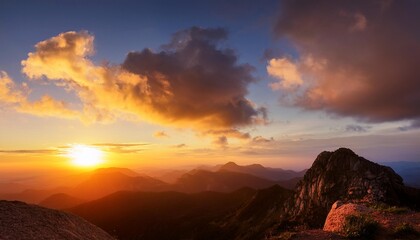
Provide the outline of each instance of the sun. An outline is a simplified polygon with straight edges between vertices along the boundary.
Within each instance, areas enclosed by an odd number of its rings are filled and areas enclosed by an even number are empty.
[[[79,166],[82,167],[92,167],[100,164],[104,162],[103,158],[104,152],[99,149],[95,147],[83,145],[73,145],[72,147],[68,149],[68,151],[66,155],[71,159],[73,165]]]

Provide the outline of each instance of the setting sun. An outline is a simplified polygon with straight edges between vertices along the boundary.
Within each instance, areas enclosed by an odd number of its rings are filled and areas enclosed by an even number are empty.
[[[72,160],[72,164],[78,166],[85,167],[89,167],[101,164],[103,161],[103,152],[99,149],[94,147],[83,145],[73,145],[68,151],[67,156]]]

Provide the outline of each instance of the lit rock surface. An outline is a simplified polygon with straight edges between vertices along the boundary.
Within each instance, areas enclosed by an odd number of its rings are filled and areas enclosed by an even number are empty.
[[[45,208],[34,205],[29,205],[22,202],[0,200],[0,240],[15,240],[19,239],[32,240],[38,239],[47,240],[52,239],[59,240],[63,239],[68,240],[83,240],[87,239],[94,240],[110,240],[115,239],[101,229],[81,218],[65,212]]]

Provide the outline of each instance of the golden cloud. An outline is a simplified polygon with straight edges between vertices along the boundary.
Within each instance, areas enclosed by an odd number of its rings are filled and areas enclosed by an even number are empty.
[[[170,44],[164,46],[161,52],[155,53],[148,49],[138,52],[130,52],[122,65],[95,65],[88,57],[94,53],[94,37],[86,31],[62,33],[35,45],[35,51],[28,54],[28,58],[22,62],[23,72],[31,79],[45,78],[58,86],[74,92],[82,102],[82,110],[78,113],[83,121],[91,122],[98,121],[112,121],[118,118],[129,119],[142,119],[155,123],[179,127],[186,127],[201,131],[205,129],[226,129],[265,122],[266,111],[245,98],[248,83],[255,81],[251,73],[253,68],[248,65],[240,65],[236,63],[236,57],[232,49],[219,49],[216,44],[227,36],[223,29],[211,29],[191,28],[175,34]],[[45,97],[35,106],[44,106],[51,109],[66,105],[62,102],[54,102],[50,97]],[[31,106],[22,106],[23,110],[30,112]],[[67,112],[67,116],[75,114],[72,110]]]

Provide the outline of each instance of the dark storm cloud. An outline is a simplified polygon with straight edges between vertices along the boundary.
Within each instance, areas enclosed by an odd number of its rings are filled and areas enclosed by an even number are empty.
[[[170,43],[163,46],[161,52],[152,52],[149,48],[139,52],[130,52],[123,64],[123,69],[135,74],[146,77],[149,89],[150,98],[148,103],[152,108],[169,122],[185,121],[192,124],[196,123],[205,127],[224,128],[247,125],[265,121],[266,113],[265,108],[258,108],[244,96],[248,94],[247,85],[256,80],[252,75],[253,67],[247,64],[238,64],[235,52],[231,49],[218,47],[221,41],[227,38],[227,33],[223,28],[208,29],[193,27],[192,28],[175,33]],[[135,96],[142,100],[144,91],[137,91],[133,89]]]
[[[278,89],[284,86],[282,90],[294,95],[293,104],[310,110],[324,110],[338,115],[355,117],[367,121],[378,122],[415,119],[420,117],[420,27],[420,1],[414,0],[383,1],[349,0],[334,1],[326,0],[315,1],[309,0],[286,0],[281,2],[281,12],[274,30],[278,37],[287,39],[293,43],[299,53],[299,59],[293,59],[284,55],[277,58],[283,60],[270,62],[270,74],[279,78],[280,84],[273,85]],[[298,88],[288,89],[284,87],[297,82]],[[284,66],[290,67],[285,70]]]

